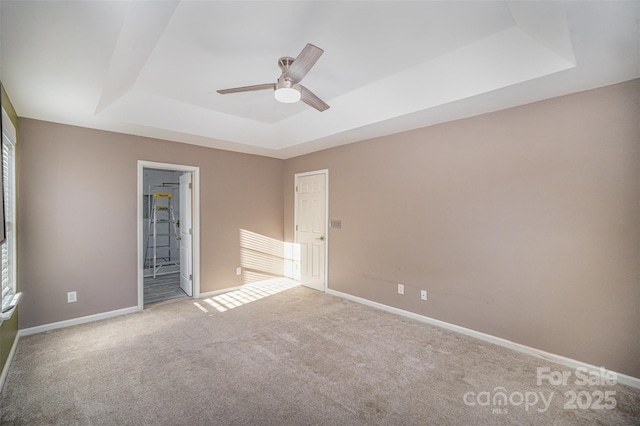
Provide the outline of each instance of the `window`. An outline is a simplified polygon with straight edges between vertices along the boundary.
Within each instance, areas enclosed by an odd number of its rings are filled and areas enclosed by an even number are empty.
[[[15,293],[16,287],[16,249],[15,226],[15,206],[16,202],[15,193],[15,129],[4,110],[2,112],[2,176],[4,200],[4,217],[6,226],[5,231],[6,239],[1,245],[1,255],[2,259],[1,268],[2,298],[2,319],[7,319],[11,314],[13,310],[11,308],[16,305],[20,295]]]

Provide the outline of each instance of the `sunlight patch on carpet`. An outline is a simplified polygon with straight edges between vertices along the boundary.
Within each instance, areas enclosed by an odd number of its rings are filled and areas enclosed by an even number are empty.
[[[222,312],[244,305],[298,286],[299,283],[287,278],[276,278],[245,285],[242,288],[218,295],[207,298],[201,299],[202,303],[194,301],[194,305],[203,312],[208,313],[212,309]]]

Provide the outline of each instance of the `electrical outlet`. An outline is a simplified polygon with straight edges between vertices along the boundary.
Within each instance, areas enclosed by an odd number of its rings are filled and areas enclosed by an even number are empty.
[[[77,292],[75,291],[70,291],[72,292],[67,292],[67,303],[72,303],[77,301]]]
[[[403,295],[404,293],[404,285],[402,284],[398,284],[398,294],[399,294]]]
[[[427,290],[421,290],[421,299],[423,300],[427,300]]]
[[[237,267],[236,270],[236,275],[241,275],[242,273],[242,269],[241,267]]]

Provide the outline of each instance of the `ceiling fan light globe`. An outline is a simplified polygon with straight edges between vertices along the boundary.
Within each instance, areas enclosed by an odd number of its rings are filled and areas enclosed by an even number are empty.
[[[298,102],[301,98],[301,92],[295,88],[289,87],[282,87],[275,90],[274,95],[275,99],[280,102],[285,103],[294,103]]]

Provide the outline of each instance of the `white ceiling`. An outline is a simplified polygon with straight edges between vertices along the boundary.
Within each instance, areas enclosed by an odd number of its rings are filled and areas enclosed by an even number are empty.
[[[479,114],[640,77],[640,1],[619,2],[427,1],[282,1],[1,1],[1,79],[19,116],[282,158],[287,158],[333,146]],[[276,63],[281,56],[296,56],[307,42],[326,50],[302,83],[332,107],[321,113],[303,103],[279,104],[269,90],[222,95],[216,89],[275,82],[281,72]]]

